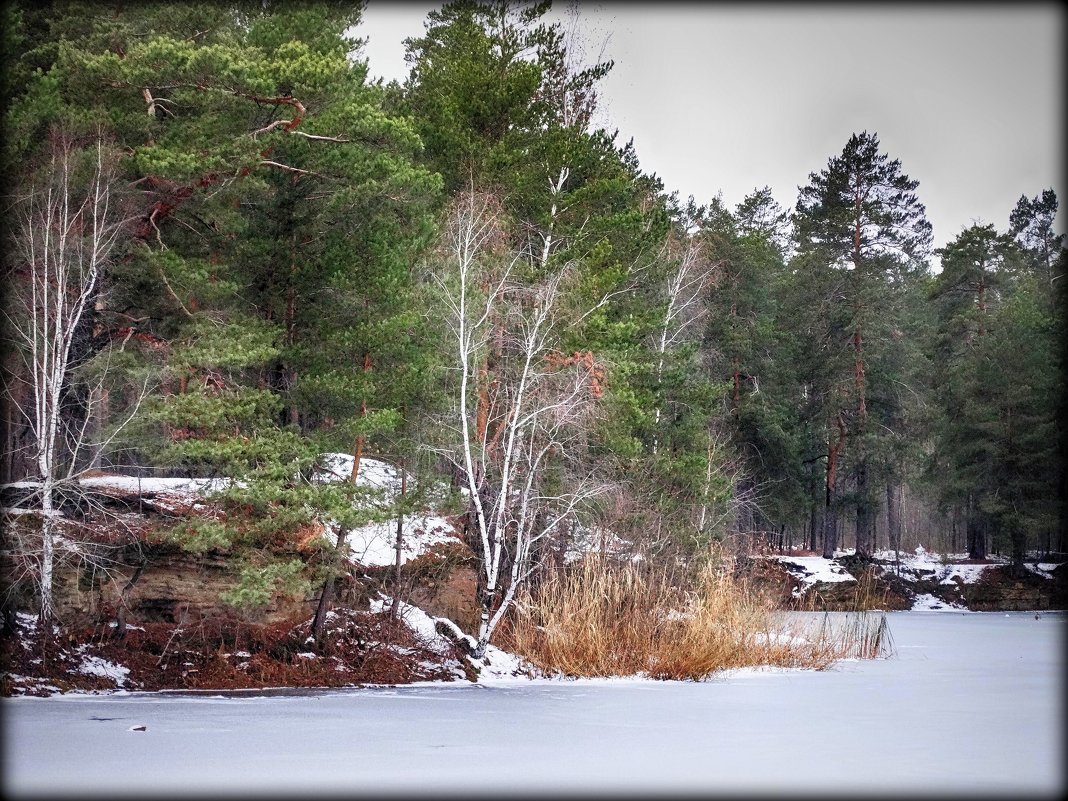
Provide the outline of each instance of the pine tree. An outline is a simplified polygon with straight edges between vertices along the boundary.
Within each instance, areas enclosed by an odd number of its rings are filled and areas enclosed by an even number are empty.
[[[851,137],[840,155],[829,160],[826,170],[811,174],[809,184],[801,189],[795,215],[800,250],[822,254],[817,269],[839,272],[846,321],[845,339],[834,344],[849,349],[852,357],[851,386],[843,399],[851,403],[840,408],[849,435],[854,479],[853,502],[856,514],[858,556],[870,556],[874,549],[874,527],[878,501],[874,493],[873,458],[882,438],[869,413],[872,376],[867,375],[871,356],[886,345],[888,294],[894,285],[905,280],[910,273],[923,272],[931,240],[931,227],[924,217],[925,210],[915,194],[918,183],[902,173],[900,162],[880,153],[878,136],[865,132]]]
[[[1064,247],[1064,234],[1055,233],[1054,227],[1059,203],[1055,192],[1051,188],[1032,198],[1021,196],[1009,217],[1009,233],[1029,257],[1029,266],[1052,285],[1061,273],[1057,269]]]
[[[712,294],[713,306],[706,335],[718,375],[730,381],[729,415],[733,444],[746,475],[735,489],[738,507],[738,531],[782,530],[798,523],[798,509],[804,506],[801,485],[798,428],[792,423],[796,382],[785,357],[787,342],[777,331],[779,289],[785,273],[784,257],[787,246],[788,214],[775,202],[768,186],[748,194],[730,214],[723,208],[715,215],[721,221],[709,229],[716,242],[713,252],[720,265],[720,275]]]
[[[493,186],[487,175],[495,150],[508,151],[513,130],[526,124],[529,111],[541,81],[541,71],[533,56],[544,26],[537,23],[550,6],[544,1],[523,7],[501,0],[490,3],[456,0],[428,14],[424,36],[406,40],[407,60],[411,67],[401,107],[417,121],[417,130],[424,144],[426,163],[443,177],[446,191],[451,194],[463,188]]]
[[[158,465],[235,479],[220,501],[229,507],[229,522],[199,521],[178,537],[189,547],[231,546],[257,570],[271,560],[271,547],[286,552],[308,521],[334,519],[343,533],[375,512],[355,486],[327,487],[308,480],[323,449],[351,448],[399,428],[402,408],[416,405],[429,386],[419,367],[430,346],[420,334],[414,297],[416,256],[430,237],[440,179],[413,163],[422,146],[408,122],[384,113],[382,90],[366,85],[366,68],[348,31],[359,21],[359,5],[325,3],[276,8],[259,4],[117,7],[107,12],[59,2],[40,42],[22,56],[25,102],[11,107],[9,160],[32,158],[39,131],[55,126],[79,131],[102,126],[127,153],[118,167],[140,196],[133,209],[132,243],[104,279],[110,294],[96,305],[94,323],[100,342],[142,342],[162,366],[159,396],[146,406],[139,440],[127,439],[132,450],[107,454],[114,460],[150,458]],[[373,381],[375,368],[394,378]]]

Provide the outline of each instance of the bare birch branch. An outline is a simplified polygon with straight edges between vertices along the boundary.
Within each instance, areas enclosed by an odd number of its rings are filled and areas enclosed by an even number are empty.
[[[512,603],[518,586],[530,575],[532,548],[593,493],[583,482],[579,491],[546,492],[545,470],[549,461],[566,459],[573,428],[582,427],[595,396],[591,362],[562,357],[558,350],[562,288],[569,276],[567,268],[528,286],[509,280],[519,255],[507,252],[496,199],[472,192],[461,195],[446,222],[442,254],[446,269],[434,278],[452,336],[452,368],[459,376],[451,416],[455,423],[456,440],[441,450],[462,475],[469,500],[468,517],[481,563],[480,621],[475,655],[483,654],[494,631]],[[535,521],[551,516],[553,525],[540,528]],[[492,378],[484,364],[492,353]]]
[[[32,407],[23,410],[32,436],[34,460],[41,483],[40,616],[45,620],[53,615],[52,586],[54,547],[55,489],[62,480],[61,436],[66,433],[61,400],[71,378],[72,349],[79,326],[98,289],[105,269],[126,222],[120,218],[112,190],[114,178],[105,161],[104,141],[97,139],[93,161],[87,181],[80,175],[77,163],[80,154],[71,142],[56,134],[49,171],[44,184],[33,187],[21,205],[16,232],[21,280],[15,287],[18,321],[15,326],[27,364]],[[74,459],[82,445],[87,430],[75,431]]]

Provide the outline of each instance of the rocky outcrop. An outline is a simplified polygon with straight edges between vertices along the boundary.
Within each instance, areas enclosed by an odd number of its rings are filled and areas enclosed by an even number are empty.
[[[985,568],[977,581],[966,581],[958,574],[951,580],[940,580],[938,570],[912,571],[899,576],[889,564],[845,558],[838,562],[855,577],[857,581],[809,582],[802,593],[802,569],[777,560],[755,559],[746,564],[744,573],[757,587],[786,609],[833,611],[847,611],[867,609],[910,610],[917,595],[930,595],[950,605],[977,611],[1024,611],[1068,608],[1068,563],[1062,564],[1052,571],[1052,578],[1030,571],[1015,577],[1008,565],[991,565]]]
[[[67,565],[57,572],[54,590],[57,614],[66,623],[88,625],[110,620],[131,623],[193,623],[207,619],[233,617],[235,610],[222,601],[224,593],[235,588],[240,580],[239,568],[231,554],[215,551],[200,553],[187,552],[173,545],[142,545],[119,550],[113,563],[104,570],[83,565]],[[268,624],[295,619],[312,614],[314,598],[277,593],[267,605],[248,615],[254,622]]]
[[[442,617],[451,620],[467,633],[477,631],[480,611],[477,602],[477,559],[468,546],[456,540],[434,545],[426,552],[401,566],[400,595],[406,602],[418,607],[433,617]],[[384,591],[391,593],[394,589],[393,566],[367,571],[369,577],[380,583]]]
[[[1029,571],[1015,577],[1008,566],[999,566],[986,569],[979,580],[972,584],[959,584],[959,594],[964,604],[973,611],[1025,611],[1064,608],[1062,599],[1055,599],[1055,581]]]

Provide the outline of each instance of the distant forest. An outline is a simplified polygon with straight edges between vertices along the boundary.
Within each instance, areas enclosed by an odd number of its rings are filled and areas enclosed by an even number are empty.
[[[360,52],[360,3],[83,3],[5,3],[3,91],[4,227],[3,482],[39,481],[45,518],[87,471],[232,478],[225,516],[180,522],[190,548],[222,547],[258,566],[317,518],[354,526],[374,515],[353,486],[309,481],[323,453],[342,452],[396,463],[418,478],[402,503],[423,504],[432,487],[447,486],[443,504],[462,514],[493,594],[571,538],[609,535],[652,557],[685,559],[715,542],[871,554],[916,545],[977,557],[1065,552],[1064,236],[1053,229],[1059,200],[1050,188],[1006,200],[1003,225],[973,224],[935,251],[920,186],[872,131],[849,132],[785,210],[760,183],[733,209],[718,198],[680,199],[642,168],[626,132],[593,128],[599,83],[613,64],[577,62],[578,44],[545,17],[549,4],[453,2],[427,15],[424,35],[405,41],[410,73],[403,84],[370,82]],[[731,159],[731,153],[693,153],[693,159]]]

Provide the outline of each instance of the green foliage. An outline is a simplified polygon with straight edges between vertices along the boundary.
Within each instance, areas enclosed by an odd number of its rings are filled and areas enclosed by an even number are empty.
[[[223,602],[237,610],[247,612],[266,607],[277,594],[305,595],[310,589],[308,581],[303,575],[304,564],[299,560],[295,559],[284,562],[274,562],[264,565],[253,564],[242,566],[238,585],[222,593],[220,597]]]
[[[183,549],[192,553],[205,553],[211,551],[225,552],[230,550],[234,541],[234,531],[222,522],[217,520],[200,518],[191,518],[186,521],[167,530],[166,535],[167,539]]]
[[[988,225],[968,228],[942,250],[943,270],[929,290],[939,317],[931,357],[941,379],[936,395],[940,412],[935,425],[936,442],[929,473],[945,508],[954,508],[996,548],[1009,547],[1019,563],[1029,543],[1042,543],[1057,525],[1063,510],[1057,496],[1064,466],[1056,451],[1060,435],[1056,415],[1060,387],[1057,343],[1060,339],[1046,270],[1020,269],[1028,262],[1015,241]],[[1018,233],[1024,229],[1028,210],[1022,200],[1013,216]]]
[[[842,458],[836,475],[852,482],[842,487],[856,512],[857,551],[870,554],[874,547],[875,521],[884,484],[902,480],[900,439],[915,436],[910,394],[898,371],[908,368],[908,343],[922,332],[914,327],[922,318],[905,312],[904,304],[912,287],[923,285],[927,272],[926,258],[931,244],[931,227],[916,193],[918,183],[901,172],[901,163],[880,152],[878,136],[866,132],[852,135],[840,155],[830,159],[826,169],[810,175],[810,184],[801,188],[794,216],[798,252],[793,260],[796,289],[805,294],[800,303],[803,343],[817,359],[803,367],[810,403],[810,430],[821,439],[828,479],[832,451]],[[832,501],[839,488],[831,487]]]
[[[1025,194],[1019,199],[1009,218],[1009,235],[1013,237],[1027,256],[1028,266],[1052,284],[1063,272],[1058,262],[1063,253],[1065,237],[1063,233],[1058,234],[1054,228],[1059,203],[1054,189],[1046,189],[1039,195],[1029,199]]]
[[[978,522],[995,542],[1035,544],[1057,524],[1064,430],[1055,413],[1063,398],[1063,236],[1055,231],[1057,199],[1052,190],[1018,200],[1004,234],[989,225],[972,225],[940,250],[941,273],[926,272],[931,232],[913,182],[870,133],[855,134],[802,189],[792,216],[762,187],[729,210],[718,196],[704,206],[666,195],[659,179],[642,171],[633,142],[592,126],[599,85],[611,63],[580,64],[578,44],[545,17],[550,5],[456,0],[428,14],[425,33],[406,42],[411,73],[403,86],[369,85],[359,50],[360,3],[83,3],[60,1],[4,6],[4,168],[17,189],[44,173],[50,138],[104,135],[116,155],[128,227],[85,332],[67,390],[73,418],[108,391],[93,433],[104,442],[133,411],[138,417],[101,456],[234,481],[213,500],[217,517],[183,520],[170,535],[191,551],[227,551],[246,565],[227,603],[249,611],[298,579],[291,548],[311,525],[359,526],[393,513],[385,498],[349,483],[311,480],[322,453],[357,449],[414,465],[422,488],[436,485],[442,468],[426,451],[444,434],[438,425],[452,378],[449,333],[435,282],[441,213],[462,189],[488,192],[500,203],[500,240],[486,257],[492,273],[513,255],[514,299],[549,276],[566,275],[558,308],[559,354],[589,354],[597,367],[598,397],[581,438],[586,465],[626,497],[631,531],[668,533],[684,551],[740,531],[799,530],[824,504],[823,485],[840,414],[846,433],[830,510],[872,508],[884,483],[929,485],[942,506]],[[672,330],[670,281],[691,246],[707,269],[679,331]],[[507,344],[491,340],[485,345],[486,383],[507,370]],[[554,460],[544,480],[563,484],[569,473]],[[432,502],[414,488],[405,503]]]
[[[407,60],[412,66],[404,102],[405,109],[416,119],[429,164],[444,177],[447,192],[457,191],[474,178],[480,185],[485,181],[482,174],[494,148],[507,139],[509,131],[528,122],[527,113],[542,77],[538,63],[521,57],[532,51],[543,28],[532,23],[548,9],[548,3],[538,3],[517,14],[502,3],[484,4],[461,0],[444,5],[428,15],[424,36],[407,40]]]

